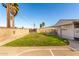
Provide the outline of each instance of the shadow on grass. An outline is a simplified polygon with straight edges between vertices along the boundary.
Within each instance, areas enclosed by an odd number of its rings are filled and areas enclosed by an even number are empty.
[[[47,33],[38,33],[49,37],[56,38],[64,42],[68,45],[70,44],[68,40],[68,39],[60,37],[60,36]]]

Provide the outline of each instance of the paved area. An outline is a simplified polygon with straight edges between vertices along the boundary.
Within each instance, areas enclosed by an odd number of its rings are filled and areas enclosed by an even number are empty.
[[[74,49],[79,51],[79,41],[73,40],[69,40],[70,44],[69,46]]]
[[[52,56],[52,53],[51,55],[50,50],[31,50],[30,51],[26,51],[23,53],[19,55],[21,56]]]
[[[79,51],[75,51],[71,49],[67,46],[43,46],[39,47],[0,47],[0,56],[79,56]]]

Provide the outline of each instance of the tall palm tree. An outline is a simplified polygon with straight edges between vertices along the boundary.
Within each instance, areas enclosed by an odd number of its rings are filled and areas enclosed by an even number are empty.
[[[2,4],[6,9],[7,7],[7,27],[10,28],[11,27],[10,23],[10,19],[12,18],[12,23],[12,27],[14,27],[14,18],[17,14],[19,10],[19,7],[17,3],[2,3]],[[12,15],[12,17],[10,16],[10,12]]]
[[[16,3],[12,3],[11,6],[11,10],[10,11],[12,15],[12,26],[14,29],[14,18],[17,14],[19,10],[19,5]]]
[[[10,3],[4,4],[6,3],[2,3],[3,7],[7,8],[6,9],[7,15],[7,27],[10,28]]]

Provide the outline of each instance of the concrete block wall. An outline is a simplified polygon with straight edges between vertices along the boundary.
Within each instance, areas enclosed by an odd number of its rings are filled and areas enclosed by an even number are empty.
[[[56,31],[54,30],[56,29],[46,28],[39,28],[41,29],[37,29],[37,33],[46,32],[48,33]]]
[[[7,28],[0,28],[0,37],[4,36],[15,35],[20,35],[25,34],[29,34],[29,29],[19,29]]]

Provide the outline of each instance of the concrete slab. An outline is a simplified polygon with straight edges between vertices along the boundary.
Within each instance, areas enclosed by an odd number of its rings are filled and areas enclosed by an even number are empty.
[[[19,55],[22,56],[52,56],[49,50],[30,50],[32,51],[27,51]]]
[[[76,53],[76,51],[64,50],[52,50],[52,51],[54,54],[54,56],[79,56],[79,52],[77,51]]]
[[[79,56],[79,51],[75,51],[71,49],[70,49],[66,46],[41,46],[39,47],[0,47],[0,56]]]
[[[73,40],[69,40],[70,44],[69,46],[72,48],[73,48],[79,51],[79,41]]]

